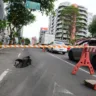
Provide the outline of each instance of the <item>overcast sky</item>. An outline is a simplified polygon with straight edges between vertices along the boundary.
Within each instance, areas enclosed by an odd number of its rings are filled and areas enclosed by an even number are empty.
[[[44,15],[43,14],[43,17],[41,13],[37,11],[38,12],[34,12],[34,13],[36,16],[36,21],[33,23],[29,25],[24,27],[23,32],[23,36],[26,37],[31,38],[35,36],[38,38],[39,38],[39,34],[41,26],[42,27],[48,27],[49,22],[49,18],[48,17]],[[77,3],[75,4],[86,6],[84,7],[88,8],[88,12],[90,12],[94,14],[96,14],[96,0],[58,0],[54,3],[55,5],[55,10],[59,5],[60,3],[64,2],[68,1],[66,2]]]

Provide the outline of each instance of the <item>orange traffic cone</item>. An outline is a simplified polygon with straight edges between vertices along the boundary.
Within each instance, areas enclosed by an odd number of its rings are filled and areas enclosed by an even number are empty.
[[[75,66],[72,72],[73,75],[75,75],[78,70],[81,66],[87,66],[89,68],[91,76],[92,75],[94,74],[94,70],[92,64],[90,62],[89,51],[87,50],[87,46],[85,45],[83,50],[82,53],[80,60]]]
[[[43,46],[42,52],[45,52],[45,48]]]

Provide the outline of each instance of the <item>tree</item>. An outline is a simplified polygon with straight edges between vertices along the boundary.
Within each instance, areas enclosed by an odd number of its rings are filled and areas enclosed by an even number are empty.
[[[5,27],[6,29],[7,23],[7,21],[5,20],[0,20],[0,31],[2,31]]]
[[[91,21],[93,22],[89,25],[88,29],[92,36],[92,37],[96,37],[96,18],[95,18]]]
[[[84,23],[83,23],[79,21],[83,19],[79,17],[81,17],[80,13],[79,15],[79,10],[77,6],[72,5],[70,6],[65,7],[61,12],[61,15],[60,15],[62,22],[62,35],[61,39],[63,39],[64,32],[63,31],[64,29],[67,30],[67,37],[71,39],[68,40],[72,42],[77,38],[75,38],[76,34],[76,32],[80,31],[79,30],[84,28]]]
[[[11,33],[10,36],[10,44],[11,42],[12,37],[13,39],[12,35],[13,36],[14,31],[18,33],[18,37],[20,40],[20,31],[22,27],[33,22],[35,20],[35,16],[33,15],[29,9],[25,8],[23,0],[9,0],[9,2],[7,8],[6,7],[7,13],[7,17],[9,24]]]
[[[25,38],[24,42],[25,40],[25,45],[29,45],[30,43],[30,42],[29,38]]]
[[[8,3],[7,9],[6,7],[7,13],[7,17],[9,24],[11,32],[10,37],[10,42],[11,40],[11,39],[13,35],[12,35],[15,30],[18,34],[19,33],[22,27],[33,22],[34,20],[35,22],[35,17],[33,13],[32,15],[33,10],[25,8],[25,6],[26,0],[5,0],[3,1]],[[54,1],[56,0],[29,0],[32,1],[37,2],[41,4],[41,9],[39,10],[43,13],[47,13],[45,14],[47,15],[52,12],[53,12],[54,8]],[[21,36],[19,35],[18,35],[19,37]]]
[[[35,2],[40,3],[41,7],[40,10],[41,12],[46,14],[47,15],[53,12],[54,14],[54,2],[57,0],[29,0]],[[19,2],[17,3],[22,2],[23,6],[25,4],[26,0],[4,0],[4,2]]]

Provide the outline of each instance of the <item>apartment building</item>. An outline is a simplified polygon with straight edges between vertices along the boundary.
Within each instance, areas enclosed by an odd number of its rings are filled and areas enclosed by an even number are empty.
[[[55,12],[55,16],[53,15],[52,14],[49,18],[49,29],[48,33],[54,35],[55,35],[56,27],[57,18],[58,10],[56,8]]]
[[[3,20],[4,18],[4,5],[3,0],[0,0],[0,20]]]
[[[62,30],[64,34],[63,36],[63,40],[66,40],[64,41],[68,40],[67,32],[68,31],[64,29],[63,31],[62,28],[62,22],[60,18],[60,11],[64,8],[68,6],[73,5],[69,2],[63,2],[65,3],[61,3],[58,8],[57,8],[55,12],[55,16],[51,15],[49,19],[49,23],[50,21],[49,26],[49,32],[50,34],[54,34],[55,36],[56,41],[57,39],[60,40],[62,35]],[[77,5],[79,10],[79,14],[83,15],[79,18],[83,18],[82,19],[80,22],[84,23],[86,26],[83,28],[85,29],[83,29],[76,33],[78,34],[75,35],[78,35],[76,36],[80,38],[81,36],[81,38],[86,37],[87,31],[87,26],[86,28],[88,21],[88,15],[87,8],[86,8],[83,6]]]

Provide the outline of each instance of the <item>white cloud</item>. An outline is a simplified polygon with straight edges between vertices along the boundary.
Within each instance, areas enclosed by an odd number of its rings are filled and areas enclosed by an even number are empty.
[[[42,16],[43,15],[39,12],[34,12],[34,13],[36,16],[36,22],[33,23],[29,25],[24,27],[24,29],[23,36],[26,37],[30,38],[34,36],[36,36],[38,39],[40,30],[41,27],[48,27],[48,17],[44,15]],[[95,9],[96,5],[96,0],[58,0],[53,4],[55,4],[55,8],[57,8],[62,1],[64,2],[68,2],[75,3],[79,5],[86,6],[84,7],[88,8],[88,11],[92,13],[96,14],[95,11],[96,7]]]

